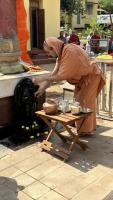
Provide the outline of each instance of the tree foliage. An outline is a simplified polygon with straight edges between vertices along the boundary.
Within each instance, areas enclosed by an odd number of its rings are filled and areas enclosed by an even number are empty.
[[[84,8],[84,0],[61,0],[61,10],[67,12],[67,14],[72,14],[70,15],[75,14],[80,14],[81,13],[82,15],[85,9]]]
[[[101,7],[107,11],[108,13],[113,14],[113,0],[99,0],[99,3],[100,7]]]
[[[112,36],[113,34],[113,21],[111,15],[113,12],[113,0],[99,0],[99,2],[100,6],[106,10],[110,16],[110,20],[112,29]]]

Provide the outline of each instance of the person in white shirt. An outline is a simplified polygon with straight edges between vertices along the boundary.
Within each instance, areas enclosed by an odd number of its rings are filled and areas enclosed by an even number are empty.
[[[90,42],[91,38],[93,34],[93,32],[91,32],[87,37],[88,42]]]

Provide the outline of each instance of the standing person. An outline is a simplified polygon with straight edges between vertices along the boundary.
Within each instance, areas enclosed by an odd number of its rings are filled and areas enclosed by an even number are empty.
[[[87,36],[87,38],[86,51],[89,56],[91,52],[91,38],[93,34],[93,32],[89,32],[91,33]]]
[[[87,37],[88,42],[90,42],[91,38],[93,34],[93,32],[91,32]]]
[[[101,37],[98,35],[97,31],[94,31],[93,35],[92,35],[90,40],[91,50],[92,51],[96,54],[98,54],[100,50],[99,45],[99,41]]]
[[[66,32],[65,34],[66,42],[67,44],[69,41],[70,35]]]
[[[76,35],[75,30],[73,30],[71,35],[70,36],[69,41],[67,42],[72,43],[79,45],[80,45],[80,41],[78,36]]]
[[[91,51],[90,41],[88,41],[86,45],[86,49],[85,49],[88,55],[90,55]]]
[[[64,45],[64,43],[56,38],[54,37],[50,37],[45,40],[44,45],[44,50],[50,55],[58,59],[57,60],[57,61],[54,69],[52,73],[47,75],[44,75],[39,77],[34,80],[34,83],[40,85],[39,89],[36,93],[35,95],[38,96],[42,95],[47,87],[49,87],[52,82],[55,81],[59,81],[66,80],[70,83],[75,85],[75,99],[80,102],[81,106],[84,107],[84,106],[89,108],[93,110],[93,113],[83,122],[82,127],[81,125],[82,121],[82,120],[77,121],[77,130],[78,128],[80,136],[91,135],[94,129],[95,131],[96,128],[96,98],[103,87],[105,83],[105,81],[101,71],[95,62],[91,62],[88,57],[85,51],[79,46],[74,44],[70,44]],[[80,125],[81,127],[79,131]]]
[[[64,35],[64,31],[60,31],[60,35],[59,33],[60,37],[59,35],[58,39],[61,40],[66,44],[67,43],[66,38]]]
[[[108,50],[108,54],[109,54],[113,53],[113,33],[109,41]]]

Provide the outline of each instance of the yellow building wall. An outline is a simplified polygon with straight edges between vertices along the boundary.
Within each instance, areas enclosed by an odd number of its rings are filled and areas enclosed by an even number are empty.
[[[60,0],[43,0],[43,6],[42,4],[44,11],[45,9],[45,37],[52,36],[58,37],[59,36],[60,26]]]
[[[91,15],[84,14],[86,15],[82,16],[81,15],[80,24],[77,24],[77,16],[75,15],[73,15],[72,22],[72,28],[84,28],[85,26],[85,24],[89,24],[95,19],[96,21],[97,15],[97,6],[98,8],[97,0],[87,0],[87,2],[92,2],[93,4],[93,11]]]
[[[40,9],[44,9],[45,11],[45,37],[51,36],[55,36],[57,37],[59,36],[60,26],[60,0],[39,0],[39,7]],[[24,0],[24,3],[27,14],[27,26],[29,33],[30,31],[30,25],[29,6],[29,2],[28,0]],[[31,46],[30,45],[30,38],[27,45],[28,46],[28,50],[30,50]]]

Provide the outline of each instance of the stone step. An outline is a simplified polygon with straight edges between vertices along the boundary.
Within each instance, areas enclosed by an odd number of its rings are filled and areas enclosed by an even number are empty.
[[[34,64],[35,65],[42,64],[46,64],[55,63],[56,59],[51,57],[52,56],[48,56],[48,54],[43,50],[39,50],[41,49],[37,50],[33,50],[29,52],[29,54]]]
[[[44,53],[39,53],[41,54],[34,54],[30,57],[33,59],[44,59],[48,58],[48,55]]]
[[[45,64],[55,63],[56,59],[54,58],[44,58],[46,59],[42,58],[44,59],[32,59],[34,65]]]

